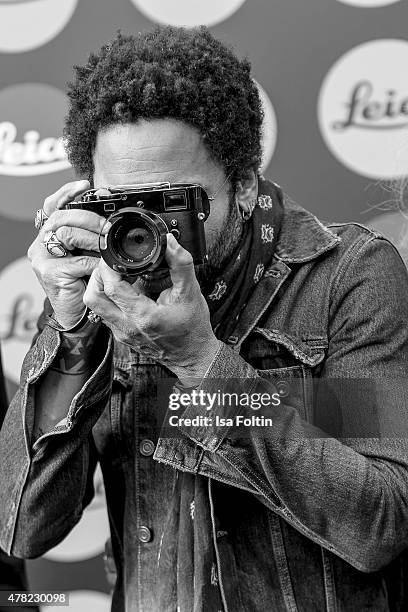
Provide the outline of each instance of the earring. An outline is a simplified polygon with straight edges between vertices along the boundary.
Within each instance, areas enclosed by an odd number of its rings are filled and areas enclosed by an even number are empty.
[[[252,215],[252,214],[257,202],[257,198],[253,198],[248,204],[248,209],[247,211],[243,210],[242,213],[242,219],[245,221],[249,220]]]

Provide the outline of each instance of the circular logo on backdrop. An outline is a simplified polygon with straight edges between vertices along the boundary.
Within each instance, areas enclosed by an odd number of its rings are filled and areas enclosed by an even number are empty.
[[[221,22],[228,18],[238,10],[243,5],[246,0],[168,0],[131,0],[134,5],[147,17],[155,22],[172,25],[192,27],[198,25],[206,25],[211,26]]]
[[[45,84],[25,83],[7,87],[0,91],[0,175],[1,183],[0,214],[13,218],[32,220],[34,211],[41,206],[44,198],[69,179],[72,175],[61,137],[64,118],[67,112],[67,100],[65,94],[56,88]],[[59,176],[51,182],[43,176],[63,171],[70,171],[66,178]]]
[[[14,383],[18,384],[20,376],[21,365],[26,354],[30,347],[33,336],[36,331],[36,322],[42,311],[45,296],[27,258],[23,257],[6,266],[0,273],[0,294],[2,298],[0,302],[0,335],[3,357],[3,367],[5,376]]]
[[[0,52],[13,53],[28,51],[39,47],[47,43],[59,34],[71,19],[77,4],[78,0],[65,0],[61,1],[51,0],[0,0]]]
[[[257,85],[264,113],[264,117],[262,129],[262,148],[263,152],[262,159],[261,172],[264,172],[268,166],[272,158],[276,146],[277,136],[277,124],[276,115],[270,99],[265,91],[258,82],[254,81]]]
[[[335,157],[345,166],[358,174],[372,178],[385,179],[396,178],[408,174],[408,81],[406,75],[406,67],[408,63],[408,42],[403,40],[390,39],[381,39],[362,44],[352,49],[335,62],[323,82],[318,99],[318,118],[321,132],[326,144]]]
[[[371,8],[372,7],[379,7],[394,4],[401,0],[337,0],[344,4],[355,6]]]

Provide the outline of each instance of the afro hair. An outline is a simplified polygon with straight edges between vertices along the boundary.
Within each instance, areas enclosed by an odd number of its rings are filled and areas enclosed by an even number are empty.
[[[250,75],[250,64],[246,59],[240,60],[222,43],[213,37],[205,26],[192,29],[157,26],[153,30],[130,36],[119,33],[111,43],[103,46],[98,54],[91,54],[86,65],[74,67],[75,77],[67,86],[70,103],[64,134],[69,159],[77,173],[91,177],[93,173],[93,156],[98,130],[113,124],[135,122],[140,119],[174,118],[197,128],[209,150],[231,178],[233,184],[250,169],[258,171],[261,161],[261,132],[263,113],[257,87]]]

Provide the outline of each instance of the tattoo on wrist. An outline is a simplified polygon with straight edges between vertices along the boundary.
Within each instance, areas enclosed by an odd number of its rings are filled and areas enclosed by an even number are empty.
[[[71,336],[65,334],[62,337],[62,341],[54,362],[49,369],[67,375],[80,375],[88,372],[90,368],[90,356],[95,342],[95,338],[93,334],[84,336],[79,335]]]

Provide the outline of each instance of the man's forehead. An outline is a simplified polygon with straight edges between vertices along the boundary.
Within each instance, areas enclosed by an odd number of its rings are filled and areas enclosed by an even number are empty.
[[[96,176],[101,174],[108,179],[116,177],[128,180],[133,176],[132,180],[146,180],[151,176],[158,175],[169,176],[165,180],[182,180],[183,173],[192,175],[202,171],[215,172],[217,165],[212,160],[198,130],[182,122],[170,119],[147,121],[142,119],[136,123],[114,125],[104,129],[98,133],[94,156],[94,163]]]
[[[191,159],[191,155],[207,156],[207,150],[197,129],[182,122],[170,119],[154,120],[153,121],[141,120],[135,123],[112,125],[100,131],[97,136],[96,153],[122,154],[126,152],[136,158],[147,159],[165,158],[170,155],[176,155],[182,158]]]

